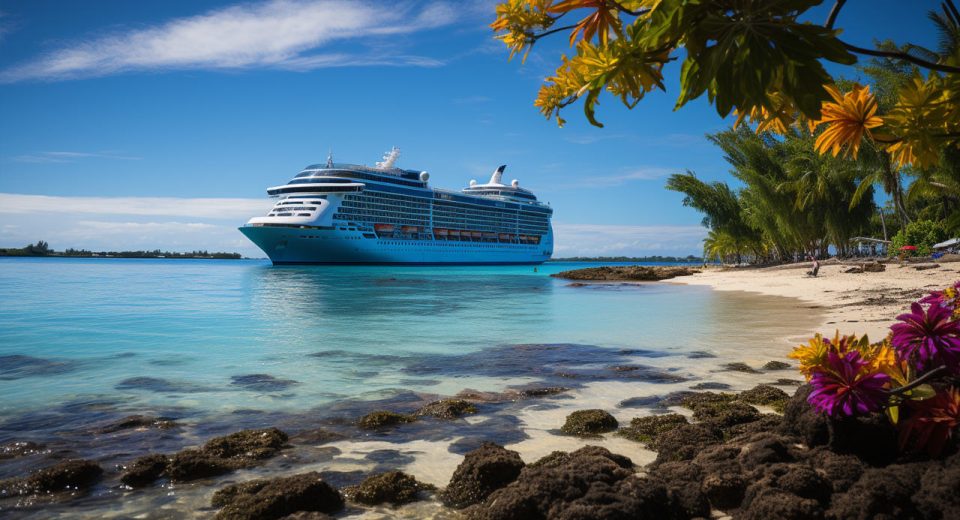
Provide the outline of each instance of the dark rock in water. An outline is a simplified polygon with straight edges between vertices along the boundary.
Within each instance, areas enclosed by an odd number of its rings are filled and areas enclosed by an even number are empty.
[[[456,469],[446,489],[441,492],[440,499],[447,506],[459,509],[481,502],[496,490],[514,481],[524,467],[524,463],[517,452],[502,447],[491,443],[484,443],[481,447],[468,453]]]
[[[734,438],[743,435],[748,435],[769,432],[779,431],[783,422],[782,416],[775,414],[762,414],[758,420],[740,424],[724,428],[724,432],[728,438]]]
[[[787,393],[773,386],[760,384],[749,390],[739,393],[738,400],[751,404],[772,406],[785,401],[790,397]]]
[[[569,388],[560,386],[549,386],[545,387],[523,387],[510,390],[515,390],[520,399],[531,398],[537,398],[551,396],[563,393],[569,391]]]
[[[78,363],[74,361],[58,361],[46,359],[25,355],[13,354],[15,355],[4,355],[0,356],[0,380],[13,380],[35,376],[47,376],[65,373],[77,369]]]
[[[891,465],[885,468],[868,468],[859,480],[845,493],[835,496],[827,513],[831,518],[844,519],[860,519],[889,518],[893,519],[906,518],[922,518],[911,499],[920,489],[923,467],[919,464],[910,464],[906,465]],[[926,518],[938,518],[937,514]],[[956,497],[957,490],[952,491]]]
[[[513,483],[494,492],[482,503],[467,510],[468,518],[491,520],[552,518],[563,519],[590,519],[647,518],[668,519],[673,518],[674,505],[664,484],[653,478],[636,477],[632,469],[626,468],[611,458],[604,448],[588,447],[563,456],[553,456],[549,462],[527,467]]]
[[[615,281],[657,281],[672,278],[678,276],[686,276],[699,273],[699,270],[683,266],[644,266],[635,265],[631,266],[605,266],[572,270],[553,274],[550,276],[554,277],[572,280]]]
[[[285,390],[293,386],[301,384],[297,381],[277,378],[268,374],[250,374],[244,375],[231,376],[232,385],[239,386],[252,391],[269,392]]]
[[[732,371],[748,373],[759,373],[759,372],[745,363],[741,362],[735,362],[733,363],[728,363],[723,365],[724,370],[728,371]]]
[[[364,455],[364,459],[375,462],[379,465],[390,467],[396,467],[412,463],[416,460],[414,456],[394,449],[383,449],[379,450],[374,450]]]
[[[126,467],[121,476],[121,481],[125,484],[131,487],[142,487],[150,484],[159,479],[166,470],[169,463],[169,458],[164,455],[155,454],[138,458],[133,463]]]
[[[659,452],[655,464],[660,464],[665,462],[690,460],[706,447],[719,443],[722,439],[722,432],[714,426],[707,424],[689,424],[678,426],[659,435],[652,447]]]
[[[172,456],[168,465],[167,474],[174,482],[183,482],[222,475],[243,467],[243,464],[238,461],[216,457],[201,450],[189,449],[178,452]]]
[[[441,380],[431,379],[403,379],[399,381],[398,380],[398,384],[405,387],[431,386],[435,386],[441,383]]]
[[[776,360],[772,360],[764,364],[762,368],[765,370],[773,371],[778,370],[784,370],[792,368],[791,364],[781,361]]]
[[[797,387],[803,385],[805,381],[783,378],[781,378],[768,384],[780,386],[788,386]]]
[[[133,429],[144,429],[148,428],[167,429],[175,427],[176,423],[170,418],[146,416],[142,415],[131,415],[96,429],[96,433],[102,434],[113,433],[119,431]]]
[[[126,379],[117,384],[114,388],[118,390],[143,390],[161,393],[193,393],[210,391],[212,389],[184,382],[173,382],[160,378],[141,376]]]
[[[419,500],[420,491],[434,489],[434,487],[418,481],[413,477],[397,470],[367,477],[360,485],[343,490],[344,494],[351,500],[358,503],[371,506],[386,503],[396,506]]]
[[[699,407],[710,406],[732,402],[736,399],[736,395],[727,393],[699,392],[680,392],[669,395],[667,401],[668,406],[674,406],[678,405],[695,411]]]
[[[761,413],[751,406],[740,402],[730,402],[728,403],[717,403],[700,405],[694,408],[694,418],[699,421],[704,422],[711,422],[722,427],[729,427],[758,420],[761,418]]]
[[[244,430],[226,436],[214,438],[206,443],[203,448],[204,452],[213,456],[226,459],[264,459],[276,455],[286,444],[288,437],[285,433],[276,428]]]
[[[706,351],[695,351],[688,354],[687,357],[690,359],[708,359],[718,357],[714,354]]]
[[[628,427],[621,428],[617,433],[621,436],[637,442],[650,443],[654,441],[661,434],[676,428],[681,425],[688,424],[688,420],[685,416],[678,414],[666,414],[651,416],[634,418]]]
[[[339,433],[323,429],[315,429],[313,430],[303,431],[291,437],[290,440],[295,443],[304,444],[320,445],[345,439],[347,437]]]
[[[477,409],[473,404],[461,399],[446,399],[432,402],[422,407],[413,413],[416,416],[432,416],[440,419],[449,420],[455,419],[467,414],[473,414],[477,413]]]
[[[24,478],[14,478],[0,481],[0,497],[69,492],[88,488],[99,480],[103,472],[99,464],[88,460],[74,459],[61,462],[53,466],[41,469]]]
[[[802,385],[784,406],[783,419],[781,429],[783,433],[799,436],[802,442],[811,448],[827,444],[829,437],[828,421],[823,415],[817,412],[808,404],[807,399],[811,390],[810,385]]]
[[[746,520],[768,520],[772,519],[785,520],[815,520],[824,518],[824,510],[816,500],[800,497],[783,490],[775,488],[766,488],[750,503],[749,507],[742,508],[737,517]]]
[[[574,412],[567,416],[565,423],[561,428],[561,431],[570,435],[594,435],[609,432],[615,430],[619,425],[616,419],[606,411],[598,409],[588,409]]]
[[[635,397],[622,400],[617,405],[618,408],[631,408],[650,407],[659,408],[662,397],[654,395],[654,396]]]
[[[16,458],[35,454],[44,451],[45,447],[44,445],[28,441],[14,441],[0,446],[0,460]]]
[[[369,413],[361,418],[358,422],[358,427],[362,429],[373,430],[414,422],[417,419],[413,416],[382,410]]]
[[[716,382],[702,382],[692,386],[691,387],[692,390],[725,390],[730,388],[730,385],[728,384]]]
[[[567,464],[573,458],[579,456],[599,456],[608,459],[624,469],[632,469],[634,465],[632,460],[625,456],[609,452],[606,448],[588,445],[574,452],[569,452],[555,451],[528,465],[527,467],[558,467]]]
[[[215,518],[219,520],[265,520],[278,519],[294,513],[314,511],[324,513],[333,513],[341,510],[345,504],[339,492],[323,480],[319,473],[311,472],[292,476],[257,480],[225,487],[213,496],[212,504],[224,506]]]

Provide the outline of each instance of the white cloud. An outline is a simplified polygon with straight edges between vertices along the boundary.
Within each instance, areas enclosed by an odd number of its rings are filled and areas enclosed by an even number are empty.
[[[587,188],[607,188],[619,186],[634,181],[642,181],[659,179],[683,170],[678,168],[668,168],[652,166],[646,166],[630,169],[624,169],[623,172],[615,175],[595,175],[585,176],[586,182],[580,180],[573,182],[557,184],[552,187],[554,189],[576,189],[581,190]]]
[[[275,201],[269,199],[219,198],[132,197],[70,197],[0,193],[0,215],[5,214],[27,215],[54,211],[61,214],[167,216],[189,218],[203,218],[223,220],[240,220],[244,222],[252,216],[265,214]]]
[[[0,72],[0,81],[11,82],[34,79],[52,80],[105,75],[124,71],[167,69],[238,69],[256,67],[269,67],[302,70],[335,66],[394,65],[435,66],[441,64],[438,60],[415,56],[385,54],[382,49],[371,55],[318,52],[323,46],[346,40],[358,40],[365,43],[372,38],[416,32],[450,24],[458,17],[458,10],[444,3],[434,2],[420,8],[408,2],[386,4],[362,1],[334,0],[270,0],[262,3],[241,4],[167,22],[157,26],[125,31],[80,42],[56,50],[38,59]]]
[[[699,254],[702,250],[702,241],[708,232],[702,226],[656,226],[572,224],[554,223],[556,257],[584,256],[621,256],[664,255],[678,255]]]
[[[23,155],[13,157],[13,161],[29,163],[71,163],[81,159],[91,159],[130,160],[140,160],[140,157],[128,156],[112,152],[84,152],[62,151],[47,151],[33,154]]]

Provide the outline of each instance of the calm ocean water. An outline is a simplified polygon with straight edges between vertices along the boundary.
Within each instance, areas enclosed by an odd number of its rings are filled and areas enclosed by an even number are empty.
[[[591,265],[554,263],[533,267],[274,267],[263,261],[73,259],[6,259],[0,259],[0,443],[23,439],[53,444],[67,442],[75,454],[113,461],[150,451],[174,451],[220,432],[278,424],[307,426],[310,418],[347,403],[384,399],[403,393],[453,395],[466,388],[496,392],[511,386],[560,383],[581,388],[583,397],[611,407],[621,398],[642,395],[663,384],[670,389],[704,380],[726,381],[734,387],[752,383],[716,370],[720,361],[762,362],[783,357],[785,336],[810,325],[811,317],[788,319],[797,303],[668,284],[612,284],[578,287],[548,274]],[[135,413],[171,416],[196,427],[180,435],[145,440],[116,456],[99,440],[80,434],[98,423]],[[22,469],[0,464],[0,479]],[[532,435],[516,425],[511,432],[521,440]],[[630,370],[610,371],[611,365],[631,366]]]

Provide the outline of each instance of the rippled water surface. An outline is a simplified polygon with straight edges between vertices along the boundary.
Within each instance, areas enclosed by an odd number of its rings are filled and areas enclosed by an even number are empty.
[[[752,381],[718,369],[723,362],[740,361],[756,364],[783,357],[785,337],[808,329],[816,319],[794,302],[671,284],[612,284],[576,286],[547,274],[588,265],[553,263],[534,267],[273,267],[262,261],[81,259],[0,259],[0,441],[68,442],[78,454],[110,461],[121,457],[80,433],[93,424],[136,412],[171,416],[194,429],[124,447],[127,456],[148,451],[172,451],[210,435],[234,429],[283,423],[304,426],[322,410],[346,410],[354,403],[413,395],[452,395],[466,388],[489,392],[535,384],[558,384],[579,389],[578,398],[603,405],[707,380],[740,387]],[[503,416],[489,434],[504,444],[536,438],[536,407]],[[452,432],[432,434],[445,452],[463,452]],[[0,479],[21,469],[0,460]]]

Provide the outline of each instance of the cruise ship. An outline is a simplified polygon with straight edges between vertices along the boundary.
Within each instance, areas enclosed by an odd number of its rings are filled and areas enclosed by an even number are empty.
[[[287,184],[268,188],[267,194],[279,199],[266,216],[252,218],[239,230],[268,255],[274,264],[474,265],[540,264],[549,259],[553,253],[552,209],[514,180],[506,185],[502,179],[506,165],[497,168],[487,183],[481,184],[473,180],[460,192],[434,188],[428,185],[430,175],[425,171],[395,168],[400,151],[395,147],[373,167],[333,162],[331,155],[326,163],[307,166]]]

